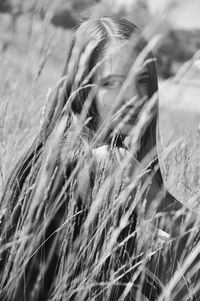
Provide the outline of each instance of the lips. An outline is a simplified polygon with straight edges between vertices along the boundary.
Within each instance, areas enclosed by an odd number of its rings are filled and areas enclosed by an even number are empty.
[[[142,108],[142,104],[141,106],[130,106],[126,107],[123,109],[119,111],[118,111],[120,119],[124,119],[127,118],[129,122],[131,121],[135,121],[138,117],[138,115],[140,112]]]
[[[145,101],[145,100],[142,99],[133,104],[126,104],[120,107],[116,112],[113,117],[113,120],[122,123],[128,124],[128,123],[133,125],[137,120],[140,113],[144,105]]]

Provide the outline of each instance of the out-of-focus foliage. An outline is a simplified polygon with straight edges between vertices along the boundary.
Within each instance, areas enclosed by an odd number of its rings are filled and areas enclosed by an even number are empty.
[[[54,26],[59,27],[65,28],[68,29],[73,29],[78,23],[79,22],[76,16],[73,11],[66,7],[66,8],[56,10],[53,15],[51,19],[51,22]]]
[[[83,1],[79,0],[62,0],[54,1],[42,0],[44,1],[30,0],[25,1],[23,0],[0,0],[0,13],[5,12],[16,17],[24,14],[37,15],[42,19],[47,18],[54,26],[63,28],[68,29],[72,29],[83,20],[89,18],[97,18],[102,16],[109,15],[123,16],[132,21],[139,26],[143,28],[148,24],[149,18],[149,11],[147,3],[147,0],[124,1],[118,0],[119,1],[109,0],[87,0]]]
[[[189,30],[196,28],[200,28],[200,20],[199,16],[200,6],[200,1],[198,0],[164,0],[160,1],[156,0],[147,0],[148,5],[150,13],[154,19],[159,19],[163,21],[164,20],[170,23],[173,28],[180,29],[185,29]]]
[[[1,0],[0,3],[0,13],[6,13],[10,11],[11,9],[11,5],[10,1],[6,0]]]
[[[149,13],[147,4],[146,0],[125,1],[101,0],[88,0],[84,1],[78,0],[73,1],[71,0],[65,1],[61,0],[54,3],[54,11],[52,11],[52,16],[51,20],[54,25],[60,27],[70,29],[83,20],[89,18],[97,18],[102,16],[109,15],[123,16],[132,21],[142,28],[148,23],[149,17]],[[49,7],[49,2],[46,2],[42,10],[47,12],[47,7]],[[53,9],[53,6],[50,8]]]
[[[200,47],[200,30],[186,31],[188,30],[170,30],[167,34],[163,36],[159,46],[156,51],[156,54],[158,62],[158,70],[160,77],[167,78],[176,74],[178,67],[191,58]]]

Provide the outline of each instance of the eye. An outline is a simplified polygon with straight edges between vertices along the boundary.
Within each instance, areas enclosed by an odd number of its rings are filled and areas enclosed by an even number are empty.
[[[121,87],[124,81],[124,76],[112,75],[110,76],[108,76],[100,80],[99,85],[104,88],[107,89],[116,89]]]
[[[146,71],[145,73],[141,73],[137,75],[136,80],[137,84],[148,84],[150,79],[149,76],[149,75]]]

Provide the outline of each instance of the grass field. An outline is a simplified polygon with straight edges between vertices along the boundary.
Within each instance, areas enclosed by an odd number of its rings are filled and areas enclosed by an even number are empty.
[[[72,37],[72,33],[53,28],[48,24],[39,20],[35,20],[32,25],[32,34],[28,30],[28,19],[21,17],[18,21],[16,31],[13,35],[8,28],[8,15],[0,20],[0,79],[1,83],[0,88],[0,160],[1,194],[11,169],[26,148],[27,143],[33,138],[40,128],[47,103],[47,95],[59,79],[63,69],[68,48]],[[199,126],[200,112],[196,106],[200,92],[199,87],[192,84],[198,76],[199,69],[194,67],[194,74],[185,77],[187,84],[183,81],[176,83],[171,79],[164,83],[160,81],[160,119],[159,123],[160,129],[162,154],[160,160],[165,181],[168,188],[182,203],[186,203],[193,208],[198,208],[198,200],[200,184],[199,175],[200,168],[199,163],[200,156],[199,152],[200,148],[199,142],[200,134]],[[87,267],[88,261],[81,279],[75,279],[74,284],[79,297],[84,299],[84,294],[94,284],[96,266],[92,264]],[[158,301],[177,300],[171,299],[170,294],[182,276],[182,271],[186,272],[189,265],[198,250],[195,248],[183,263],[183,269],[172,275],[163,291],[164,292]],[[92,247],[97,245],[100,238],[91,233],[89,220],[85,245],[80,245],[84,238],[73,247],[78,251],[78,255],[84,263],[84,251],[87,250],[87,260],[92,258],[94,251]],[[62,234],[62,263],[59,273],[65,270],[69,271],[73,270],[73,253],[66,264],[63,258],[68,234],[72,235],[71,230],[67,225],[66,233]],[[103,221],[115,220],[117,215],[111,204],[104,204],[98,226],[103,228]],[[111,229],[105,242],[107,252],[114,246],[113,237],[117,237],[118,232],[127,218],[126,214],[124,219],[116,231]],[[51,300],[59,300],[59,294],[65,290],[65,281],[69,276],[64,272],[64,277],[57,284],[56,298]],[[24,250],[20,250],[15,260],[24,261],[20,257]],[[40,242],[36,235],[29,238],[35,238],[33,246]],[[115,273],[113,277],[111,284],[120,276]],[[103,252],[100,258],[102,262],[106,261]],[[43,223],[38,230],[38,237],[42,231]],[[143,229],[141,226],[141,236],[145,242]],[[176,145],[169,152],[171,142]],[[143,296],[139,295],[137,300],[144,301]],[[18,236],[13,242],[15,251],[15,244],[17,245]],[[98,210],[98,197],[96,206],[93,211]],[[183,225],[182,230],[186,231],[187,225]],[[141,262],[140,265],[141,271],[145,263]],[[19,233],[19,240],[23,237],[23,233]],[[153,252],[149,246],[148,252]],[[194,292],[189,288],[189,294]],[[184,300],[191,300],[188,296]],[[150,253],[146,253],[148,259]],[[55,208],[51,207],[52,213]],[[180,88],[180,92],[175,90]],[[39,186],[45,184],[41,182]],[[16,273],[18,272],[16,263]],[[184,254],[187,254],[187,249]]]
[[[71,39],[71,33],[58,30],[38,21],[33,23],[32,33],[31,37],[28,32],[28,20],[25,16],[18,20],[16,32],[12,33],[8,27],[9,23],[9,16],[5,16],[0,19],[1,24],[0,29],[0,41],[1,57],[0,55],[1,68],[0,72],[1,84],[0,92],[1,98],[1,132],[0,136],[1,144],[1,160],[2,180],[3,182],[13,164],[19,156],[29,139],[31,139],[38,130],[42,116],[42,111],[45,105],[46,97],[49,91],[56,83],[59,79],[63,71],[68,47]]]
[[[2,182],[4,182],[8,172],[25,146],[24,140],[31,139],[37,131],[42,117],[42,111],[45,106],[45,100],[49,90],[54,86],[59,79],[62,73],[64,67],[67,51],[72,35],[71,31],[65,31],[61,29],[56,29],[38,20],[32,24],[32,35],[28,37],[28,18],[22,17],[18,20],[16,32],[12,33],[8,27],[9,21],[9,16],[5,16],[1,20],[0,35],[1,55],[0,59],[1,65],[0,75],[1,83],[0,96],[1,94],[1,132],[0,136],[1,146],[1,171]],[[198,103],[198,99],[200,94],[200,89],[197,82],[200,72],[198,68],[193,68],[192,71],[188,72],[183,81],[177,84],[170,80],[160,84],[160,130],[162,143],[164,148],[178,139],[182,139],[182,143],[177,146],[167,158],[164,165],[165,169],[163,170],[169,189],[176,196],[185,202],[194,193],[199,192],[198,167],[196,163],[199,159],[198,142],[200,114],[200,107]],[[184,168],[185,159],[188,167]],[[188,80],[185,85],[184,80]]]

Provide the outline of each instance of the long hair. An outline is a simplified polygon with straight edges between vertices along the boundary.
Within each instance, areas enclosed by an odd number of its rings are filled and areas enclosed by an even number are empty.
[[[80,25],[75,34],[66,62],[62,78],[53,91],[50,98],[49,105],[42,127],[34,141],[16,165],[7,182],[1,202],[1,206],[6,208],[1,227],[1,244],[3,248],[0,261],[2,296],[2,300],[19,300],[22,290],[24,294],[21,300],[47,300],[49,292],[57,274],[60,270],[59,266],[63,267],[59,254],[57,247],[58,242],[63,239],[63,245],[66,240],[65,234],[57,232],[68,209],[68,203],[74,199],[73,189],[77,189],[76,182],[71,176],[72,172],[76,168],[78,159],[84,153],[85,141],[91,138],[98,128],[98,113],[95,98],[93,92],[95,72],[98,72],[98,65],[105,57],[105,53],[111,41],[116,40],[122,41],[129,40],[134,33],[140,36],[140,30],[132,23],[122,18],[110,17],[105,17],[97,20],[89,20]],[[142,161],[148,153],[156,149],[158,104],[156,100],[153,116],[141,136],[139,146],[135,155],[138,160]],[[147,67],[149,73],[148,94],[148,100],[158,91],[157,78],[154,60],[149,60]],[[83,211],[86,216],[86,212],[78,196],[75,213],[81,217],[75,220],[75,229],[72,235],[73,242],[79,234],[81,225],[85,217],[79,213]],[[26,250],[23,261],[19,264],[20,270],[19,278],[8,294],[8,287],[12,281],[12,277],[16,279],[17,268],[13,269],[15,258],[13,253],[15,245],[19,248],[18,258],[20,262],[20,255]],[[80,139],[78,139],[76,123],[76,114],[80,115],[85,108],[86,102],[91,96],[89,106],[86,111],[84,130],[80,132]],[[36,242],[33,248],[30,240],[20,244],[20,237],[19,233],[22,228],[26,235],[32,239],[35,232]],[[158,166],[155,176],[160,188],[163,184],[162,175]],[[128,239],[127,243],[130,247],[127,257],[133,254],[135,240],[133,236],[132,240]],[[128,231],[134,232],[136,225],[135,211],[131,218],[130,226]],[[150,167],[152,171],[158,163],[157,153],[153,151],[154,155]],[[145,45],[145,41],[139,37],[136,45],[140,51]],[[118,240],[123,240],[126,227]],[[70,242],[65,251],[67,253],[70,249]],[[111,260],[105,262],[105,265],[111,265]],[[121,278],[127,283],[127,275]],[[119,138],[116,143],[122,143]],[[92,191],[87,194],[92,197]],[[44,263],[44,269],[39,267]],[[105,239],[105,232],[101,237]],[[14,247],[10,246],[14,241]],[[78,266],[75,270],[81,270]],[[38,245],[40,248],[37,254]],[[92,187],[92,177],[90,183]],[[99,279],[104,279],[102,275]]]
[[[80,25],[76,32],[69,51],[65,65],[63,75],[66,79],[62,80],[57,86],[50,100],[48,112],[46,115],[42,128],[32,144],[19,161],[7,183],[4,194],[3,201],[7,193],[12,193],[12,203],[15,204],[15,193],[17,198],[18,194],[21,190],[24,182],[29,174],[31,169],[40,162],[43,153],[42,149],[51,133],[62,115],[63,110],[72,94],[74,93],[73,100],[71,106],[71,111],[75,114],[80,114],[83,108],[85,101],[90,93],[91,87],[94,82],[95,68],[98,62],[104,58],[106,49],[109,47],[109,43],[113,40],[126,40],[130,39],[132,34],[137,33],[138,39],[138,44],[141,40],[141,45],[139,45],[139,51],[143,48],[145,44],[143,39],[140,39],[140,31],[137,26],[125,19],[114,17],[105,17],[97,20],[89,20]],[[156,149],[157,139],[158,102],[155,103],[154,114],[151,120],[143,134],[137,152],[136,157],[140,162],[152,149]],[[158,90],[156,69],[154,60],[150,60],[147,67],[149,73],[148,98],[151,98]],[[92,133],[97,131],[98,118],[98,114],[96,106],[95,94],[88,111],[88,116],[90,119],[87,126]],[[154,165],[158,164],[157,155],[155,152]]]
[[[68,55],[63,74],[69,76],[69,85],[68,89],[70,94],[78,89],[83,82],[85,86],[88,85],[92,85],[94,82],[95,71],[98,72],[95,68],[99,62],[103,61],[106,55],[106,51],[109,47],[112,41],[122,41],[130,40],[135,33],[134,41],[135,39],[137,44],[132,47],[138,50],[138,54],[145,47],[146,43],[141,35],[141,31],[137,26],[125,19],[114,17],[105,17],[97,20],[90,20],[84,23],[78,28]],[[138,161],[141,161],[152,149],[156,147],[156,132],[158,109],[158,101],[157,101],[154,108],[154,114],[147,128],[143,134],[137,154]],[[149,53],[147,58],[152,58],[147,65],[147,69],[149,74],[148,91],[148,100],[158,91],[157,76],[155,62],[151,53]],[[91,89],[83,88],[74,98],[72,105],[72,110],[75,114],[78,113],[79,115],[90,90]],[[91,121],[87,124],[90,130],[95,132],[97,130],[98,118],[98,114],[96,106],[95,95],[88,112],[88,117],[91,117]],[[87,80],[84,79],[91,73]]]

